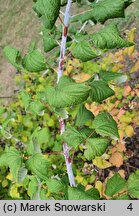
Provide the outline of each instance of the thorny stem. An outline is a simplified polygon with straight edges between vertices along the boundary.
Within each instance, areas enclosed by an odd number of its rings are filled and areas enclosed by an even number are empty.
[[[66,43],[67,39],[68,29],[70,18],[70,11],[72,3],[72,0],[68,0],[65,12],[64,19],[64,24],[62,38],[60,52],[60,57],[58,69],[57,82],[58,84],[59,80],[63,74],[64,69],[64,65],[66,49]],[[72,161],[70,157],[69,149],[67,143],[63,142],[63,151],[65,158],[66,165],[67,169],[67,172],[71,188],[76,186],[73,173],[72,166]],[[65,130],[65,123],[62,117],[57,118],[59,119],[60,129],[60,133],[63,134]]]

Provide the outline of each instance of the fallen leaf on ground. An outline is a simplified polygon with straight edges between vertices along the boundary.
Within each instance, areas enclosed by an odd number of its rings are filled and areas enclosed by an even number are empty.
[[[120,152],[116,152],[113,154],[112,155],[109,160],[109,162],[113,165],[117,167],[120,167],[123,163],[123,157],[121,153]]]

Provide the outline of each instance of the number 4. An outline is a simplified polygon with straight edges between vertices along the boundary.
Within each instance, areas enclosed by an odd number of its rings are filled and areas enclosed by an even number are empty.
[[[130,203],[127,208],[128,210],[132,211],[133,210],[132,203]]]

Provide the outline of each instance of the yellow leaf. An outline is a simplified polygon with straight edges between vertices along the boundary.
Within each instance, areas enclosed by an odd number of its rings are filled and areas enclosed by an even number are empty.
[[[95,157],[94,161],[93,159],[93,164],[95,165],[100,169],[105,169],[112,166],[111,163],[110,163],[102,158],[100,157]]]
[[[136,41],[135,40],[136,28],[135,27],[131,29],[128,34],[128,40],[132,42]]]
[[[135,72],[139,70],[139,59],[131,69],[131,73]]]
[[[18,191],[18,187],[17,184],[13,184],[10,189],[10,195],[12,198],[16,198],[16,199],[20,198],[20,195]]]
[[[88,80],[91,76],[91,75],[84,73],[80,73],[71,77],[78,83],[80,83]]]
[[[77,183],[79,183],[83,182],[83,177],[78,175],[77,175],[75,179],[76,179]]]
[[[103,183],[101,181],[97,181],[95,184],[95,188],[99,191],[100,195],[100,197],[102,197],[103,191]]]
[[[7,179],[11,181],[13,180],[13,177],[11,173],[10,173],[6,176],[6,180]]]
[[[134,130],[132,126],[130,125],[128,125],[125,130],[125,132],[128,137],[132,137],[134,134]]]

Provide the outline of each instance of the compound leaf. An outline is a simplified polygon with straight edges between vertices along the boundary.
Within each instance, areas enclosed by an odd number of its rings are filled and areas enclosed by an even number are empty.
[[[116,25],[115,24],[111,24],[107,26],[102,29],[98,32],[93,34],[92,37],[93,42],[96,46],[97,48],[104,49],[109,49],[120,48],[132,46],[135,44],[132,42],[130,42],[124,39],[120,36],[120,33]]]
[[[34,50],[28,53],[27,54],[23,59],[23,62],[22,62],[25,69],[30,72],[40,72],[46,69],[46,65],[44,56],[43,55],[40,51],[36,49],[37,50]]]
[[[90,96],[92,100],[96,102],[100,102],[115,94],[115,93],[108,85],[105,81],[99,80],[93,80],[95,81],[91,82],[90,86],[91,86]]]
[[[87,146],[86,144],[87,150],[86,148],[84,155],[85,153],[85,157],[89,160],[91,160],[95,158],[95,156],[101,156],[106,150],[108,146],[109,140],[102,138],[91,138],[87,139]]]
[[[89,110],[88,111],[84,105],[80,105],[79,110],[76,117],[76,126],[81,126],[85,125],[86,122],[90,120],[93,120],[94,119],[94,115]]]
[[[123,76],[123,74],[121,73],[112,72],[104,71],[101,70],[99,73],[100,78],[105,81],[107,82],[113,80],[117,79],[118,78]]]
[[[62,137],[64,141],[68,143],[68,145],[73,147],[75,148],[83,142],[84,139],[85,141],[86,136],[82,133],[74,128],[70,126],[67,126],[66,130],[63,134]]]
[[[22,69],[21,60],[21,52],[17,50],[17,49],[10,46],[6,46],[3,51],[4,51],[4,54],[5,56],[8,60],[15,68],[19,70]]]
[[[47,52],[51,51],[51,50],[57,46],[58,46],[58,45],[55,39],[54,38],[52,33],[50,33],[52,32],[47,29],[46,28],[43,32],[43,43],[44,51]]]
[[[102,112],[96,116],[93,122],[93,125],[97,133],[103,136],[110,136],[112,138],[119,138],[118,130],[117,125],[115,121],[109,113],[106,112]]]
[[[31,158],[27,160],[26,165],[28,169],[32,171],[32,173],[37,175],[37,177],[41,178],[39,179],[47,180],[48,172],[50,164],[50,162],[46,159],[45,158],[42,154],[38,153],[34,154]]]
[[[88,98],[89,94],[90,87],[88,86],[84,83],[75,83],[72,79],[65,76],[62,76],[62,77],[59,82],[57,87],[56,88],[52,87],[49,87],[47,90],[46,94],[46,98],[49,104],[53,107],[57,108],[61,108],[68,107],[72,105],[76,105],[81,103],[85,101]]]
[[[129,195],[134,198],[139,198],[139,171],[137,170],[136,172],[130,175],[127,183],[128,191]]]
[[[97,52],[93,50],[88,42],[84,41],[80,41],[82,42],[77,43],[72,51],[72,55],[76,58],[79,59],[84,62],[91,60],[94,58],[95,58],[99,55],[96,53]]]
[[[52,28],[54,25],[59,15],[61,0],[36,0],[38,1],[34,4],[33,8],[34,10],[38,15],[38,16],[42,18],[43,23],[45,27],[45,28],[49,29],[53,29]]]
[[[18,182],[19,178],[20,178],[19,175],[21,170],[20,170],[22,166],[23,160],[22,156],[20,154],[14,147],[9,147],[11,148],[7,148],[5,152],[0,158],[0,166],[8,166],[10,168],[10,172],[11,172],[13,177],[16,182]]]
[[[99,198],[99,193],[97,189],[93,188],[90,190],[86,191],[86,192],[80,189],[76,188],[69,188],[68,191],[68,199],[71,200],[98,200]]]
[[[108,180],[106,184],[106,188],[105,193],[107,196],[114,197],[112,196],[118,193],[125,188],[126,184],[126,180],[125,180],[121,177],[119,173],[115,173],[114,176],[109,179]]]
[[[66,188],[64,184],[59,180],[55,179],[48,179],[46,182],[48,189],[51,193],[55,193],[64,192]]]

